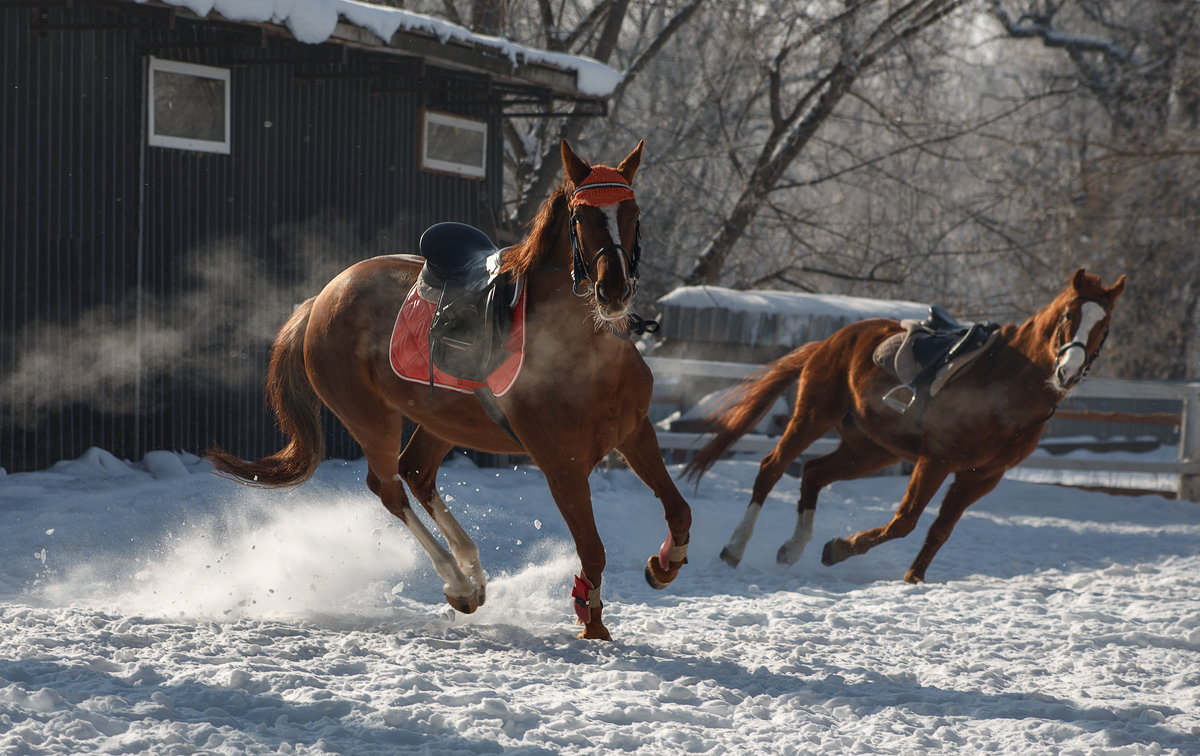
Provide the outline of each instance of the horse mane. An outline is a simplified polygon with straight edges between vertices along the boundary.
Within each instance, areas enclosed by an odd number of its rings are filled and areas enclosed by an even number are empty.
[[[524,276],[531,268],[540,263],[553,248],[558,224],[566,208],[566,184],[560,184],[543,203],[537,215],[530,223],[530,231],[524,240],[506,250],[501,263],[500,271],[516,277]]]

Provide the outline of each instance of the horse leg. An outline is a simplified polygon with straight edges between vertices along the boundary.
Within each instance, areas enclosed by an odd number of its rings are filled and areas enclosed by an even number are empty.
[[[799,559],[813,534],[813,525],[819,492],[831,482],[855,479],[867,475],[895,462],[898,458],[891,452],[873,442],[864,434],[844,429],[841,444],[831,453],[806,462],[802,471],[796,528],[791,538],[781,546],[777,554],[777,563],[790,565]]]
[[[905,575],[904,580],[910,583],[924,582],[925,571],[938,550],[948,538],[965,509],[995,488],[1003,476],[1003,471],[989,471],[983,472],[964,471],[955,475],[954,481],[944,497],[938,516],[928,531],[924,545]]]
[[[777,444],[761,461],[760,468],[753,485],[751,499],[741,520],[732,533],[729,541],[720,554],[720,558],[731,566],[736,567],[740,562],[766,498],[783,475],[787,468],[805,449],[835,426],[844,413],[844,409],[835,404],[831,407],[805,391],[806,383],[801,377],[796,406],[785,430]]]
[[[387,510],[402,521],[429,556],[437,573],[445,582],[443,590],[449,604],[457,610],[468,614],[474,612],[478,606],[475,594],[475,586],[459,568],[450,554],[429,531],[412,510],[404,490],[404,485],[396,471],[397,449],[382,449],[377,446],[364,444],[361,435],[359,440],[368,462],[367,485],[381,500]]]
[[[575,612],[584,629],[577,637],[587,639],[611,640],[611,635],[601,620],[602,606],[600,595],[602,575],[606,562],[604,547],[596,528],[591,502],[588,474],[591,469],[568,469],[542,464],[539,460],[538,465],[545,473],[551,493],[572,535],[581,564],[581,570],[572,592]]]
[[[938,466],[923,456],[917,461],[903,499],[893,518],[886,526],[861,531],[846,538],[835,538],[825,544],[822,555],[822,563],[828,566],[842,561],[851,556],[862,554],[880,543],[905,536],[914,529],[920,515],[949,473],[945,468]]]
[[[480,563],[479,548],[454,517],[438,493],[436,483],[440,463],[452,447],[452,443],[439,438],[418,426],[400,456],[398,463],[399,473],[412,493],[425,509],[446,541],[460,571],[467,576],[474,586],[474,598],[476,606],[481,606],[485,603],[487,577]]]
[[[669,533],[658,554],[650,556],[644,573],[648,583],[652,588],[662,590],[675,579],[681,566],[687,562],[687,547],[690,539],[691,509],[678,490],[665,466],[653,427],[648,418],[643,417],[635,431],[617,447],[631,468],[662,502]]]

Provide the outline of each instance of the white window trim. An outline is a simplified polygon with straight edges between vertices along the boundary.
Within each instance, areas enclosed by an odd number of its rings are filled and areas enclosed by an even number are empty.
[[[420,167],[425,170],[479,179],[486,178],[487,162],[487,134],[488,126],[486,121],[458,116],[438,111],[423,109],[421,119],[421,136]],[[428,139],[428,129],[431,124],[448,126],[478,133],[483,136],[480,164],[476,165],[440,160],[429,156],[427,151]]]
[[[230,70],[158,58],[150,56],[147,79],[147,126],[148,144],[153,146],[225,154],[231,154],[231,107]],[[163,71],[219,80],[223,81],[225,86],[224,111],[224,122],[225,132],[223,141],[204,140],[156,134],[155,129],[155,112],[154,71]]]

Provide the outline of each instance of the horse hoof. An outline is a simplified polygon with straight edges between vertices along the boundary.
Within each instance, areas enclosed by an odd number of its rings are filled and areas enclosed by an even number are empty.
[[[776,560],[778,564],[788,566],[793,565],[801,555],[802,551],[795,553],[785,544],[778,549]]]
[[[577,620],[577,624],[581,625],[585,628],[576,636],[581,639],[611,641],[611,636],[608,630],[603,623],[601,617],[603,607],[599,605],[591,606],[588,614],[589,618],[586,622],[581,618]]]
[[[919,575],[910,569],[906,573],[903,579],[906,582],[912,584],[925,583],[923,575]]]
[[[474,613],[482,602],[473,597],[452,597],[448,594],[444,594],[449,605],[459,612],[465,614],[470,614]]]
[[[581,639],[611,641],[612,639],[608,630],[600,621],[595,621],[584,625],[584,630],[576,636]]]
[[[731,567],[736,568],[740,562],[740,558],[730,551],[728,547],[724,547],[720,553],[719,558]]]
[[[846,559],[854,554],[849,544],[843,539],[839,538],[835,538],[825,544],[823,550],[821,560],[825,566],[830,566]]]
[[[656,590],[660,590],[664,589],[677,577],[678,571],[683,562],[669,562],[669,568],[664,571],[661,567],[658,556],[656,555],[650,557],[646,565],[645,572],[645,577],[648,584]]]

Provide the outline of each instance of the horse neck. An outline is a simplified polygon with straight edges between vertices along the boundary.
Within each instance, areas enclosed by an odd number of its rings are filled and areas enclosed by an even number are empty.
[[[1011,345],[1048,376],[1053,371],[1055,358],[1051,347],[1062,309],[1065,304],[1062,300],[1065,295],[1060,295],[1039,310],[1018,328],[1016,334],[1010,341]]]
[[[997,353],[993,365],[989,368],[991,381],[1012,387],[1009,404],[1014,417],[1024,413],[1040,417],[1057,405],[1062,396],[1049,384],[1054,368],[1054,356],[1050,347],[1054,334],[1059,303],[1056,299],[1020,325],[1009,325],[1003,329],[1002,336],[1009,349]],[[1047,406],[1032,406],[1030,400],[1035,395],[1041,395]]]

